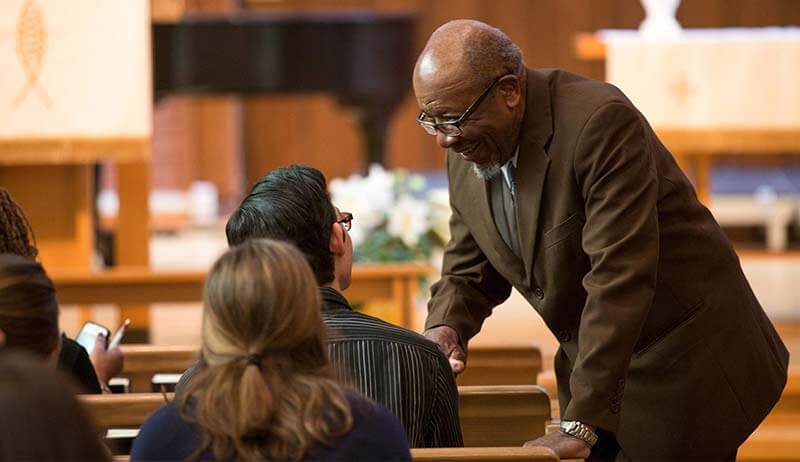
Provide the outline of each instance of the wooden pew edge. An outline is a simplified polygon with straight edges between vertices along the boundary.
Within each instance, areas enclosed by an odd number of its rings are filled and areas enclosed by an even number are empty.
[[[543,447],[533,447],[529,448],[519,447],[465,447],[463,448],[411,448],[412,460],[422,462],[431,462],[435,461],[448,462],[479,460],[488,460],[491,456],[492,460],[503,461],[545,460],[558,461],[559,459],[555,453],[551,449]]]
[[[466,462],[477,459],[484,460],[489,457],[500,462],[505,460],[512,461],[520,461],[529,460],[533,461],[548,460],[566,462],[583,462],[585,459],[559,459],[552,450],[542,447],[529,448],[515,447],[493,447],[491,448],[411,448],[412,460],[419,462],[431,462],[435,461],[448,462],[462,461]],[[111,458],[115,462],[129,462],[130,455],[116,455]]]

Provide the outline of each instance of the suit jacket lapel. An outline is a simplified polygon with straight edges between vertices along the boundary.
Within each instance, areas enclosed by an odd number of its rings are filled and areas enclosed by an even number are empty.
[[[526,109],[520,142],[520,150],[515,177],[516,189],[516,208],[518,228],[524,266],[527,274],[527,281],[531,281],[533,273],[534,252],[540,231],[538,227],[545,181],[550,159],[545,149],[552,135],[552,118],[550,108],[550,97],[547,82],[543,75],[534,70],[528,70],[527,82]]]

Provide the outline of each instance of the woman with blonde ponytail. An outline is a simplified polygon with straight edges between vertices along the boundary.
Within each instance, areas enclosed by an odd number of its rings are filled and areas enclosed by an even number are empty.
[[[326,355],[325,328],[321,318],[316,282],[304,256],[290,244],[269,240],[251,240],[231,249],[213,265],[205,285],[200,367],[179,402],[167,404],[145,422],[133,446],[131,460],[410,460],[410,455],[404,429],[389,410],[337,385]]]

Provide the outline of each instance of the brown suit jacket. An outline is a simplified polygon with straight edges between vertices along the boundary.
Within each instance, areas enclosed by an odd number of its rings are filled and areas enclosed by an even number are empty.
[[[559,70],[527,71],[526,107],[515,176],[518,230],[523,254],[519,259],[504,243],[492,219],[489,188],[471,172],[471,165],[451,151],[446,155],[452,211],[451,226],[452,237],[445,254],[441,280],[433,286],[426,328],[446,324],[456,329],[465,341],[476,334],[493,307],[508,297],[513,285],[542,317],[561,344],[555,364],[563,420],[578,420],[615,433],[624,453],[633,459],[656,458],[725,457],[734,451],[756,427],[778,399],[786,381],[788,353],[749,286],[733,248],[708,210],[698,201],[693,188],[641,114],[616,87]]]

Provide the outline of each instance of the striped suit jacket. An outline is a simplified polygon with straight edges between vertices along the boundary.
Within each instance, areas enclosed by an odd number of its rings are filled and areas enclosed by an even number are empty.
[[[400,419],[412,447],[452,447],[463,446],[458,409],[458,393],[454,377],[448,361],[435,344],[416,333],[353,310],[345,298],[335,289],[324,287],[320,289],[323,319],[328,329],[328,352],[340,382],[360,392],[369,398],[388,407]],[[176,394],[180,395],[198,367],[199,363],[184,372],[176,388]]]
[[[330,357],[341,382],[353,387],[371,399],[385,405],[397,415],[404,427],[412,447],[444,447],[463,446],[458,410],[458,392],[449,363],[436,344],[416,333],[353,310],[345,298],[333,288],[320,288],[323,319],[328,329],[328,348]]]

